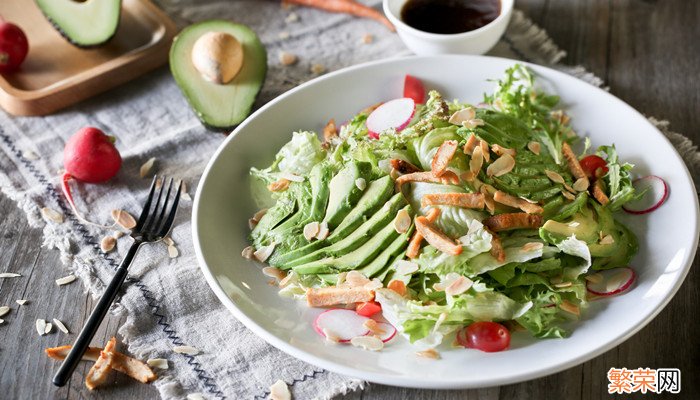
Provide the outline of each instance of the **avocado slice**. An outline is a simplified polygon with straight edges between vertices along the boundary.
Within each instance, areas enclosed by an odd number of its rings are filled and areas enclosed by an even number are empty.
[[[98,46],[107,42],[113,37],[117,30],[120,18],[121,0],[94,0],[81,2],[73,0],[35,0],[35,2],[44,15],[59,33],[69,42],[77,47],[86,48]]]
[[[357,204],[343,220],[339,226],[335,228],[327,239],[318,241],[311,242],[304,246],[282,254],[275,251],[270,259],[269,263],[274,266],[283,265],[292,261],[298,259],[324,247],[337,242],[353,232],[359,226],[383,204],[387,201],[392,194],[394,189],[394,185],[392,180],[389,176],[385,176],[370,183]],[[319,214],[315,214],[311,221],[319,220],[325,211],[325,207]],[[323,187],[328,190],[328,184]]]
[[[372,169],[370,164],[366,162],[351,162],[338,172],[331,180],[329,184],[330,192],[326,214],[323,221],[327,223],[330,229],[334,230],[349,213],[361,196],[363,192],[356,183],[357,179],[366,177],[370,174]]]
[[[414,227],[411,227],[408,232],[400,235],[373,260],[361,269],[359,271],[369,278],[372,278],[380,274],[390,267],[387,263],[395,257],[399,253],[403,252],[407,246]]]
[[[197,23],[183,29],[173,42],[169,57],[171,72],[186,99],[201,122],[209,129],[221,131],[230,130],[244,120],[250,113],[255,100],[265,78],[267,67],[267,56],[265,48],[255,33],[246,26],[222,20],[211,20]],[[241,43],[243,50],[243,64],[240,70],[230,82],[223,84],[215,83],[205,79],[192,62],[192,50],[198,39],[209,32],[221,32],[231,35]]]

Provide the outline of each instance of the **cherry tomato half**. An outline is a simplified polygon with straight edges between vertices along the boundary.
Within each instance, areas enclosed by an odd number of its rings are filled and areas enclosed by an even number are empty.
[[[357,304],[356,309],[356,313],[362,316],[369,317],[378,313],[382,310],[381,305],[374,301],[369,301],[367,302],[362,302]]]
[[[582,168],[586,174],[589,178],[595,178],[600,177],[604,175],[608,172],[607,163],[604,159],[596,155],[589,155],[580,160],[580,164]]]
[[[464,347],[477,349],[486,352],[496,352],[504,350],[509,347],[511,338],[510,333],[506,327],[496,322],[480,321],[472,324],[460,330],[457,336],[457,341]]]
[[[406,75],[404,83],[404,90],[403,97],[410,98],[414,100],[416,104],[421,104],[425,102],[425,89],[421,81],[417,78],[410,75]]]

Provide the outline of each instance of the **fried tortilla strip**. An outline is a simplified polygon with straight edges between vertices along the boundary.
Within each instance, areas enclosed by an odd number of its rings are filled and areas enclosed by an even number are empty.
[[[485,226],[494,232],[498,232],[516,229],[526,229],[539,228],[542,224],[542,216],[537,214],[517,213],[506,213],[489,217],[482,221]]]
[[[421,202],[422,207],[441,205],[454,206],[462,208],[479,209],[483,209],[485,204],[484,195],[480,193],[435,193],[433,194],[427,194],[422,197]]]
[[[417,172],[421,172],[421,169],[409,162],[401,159],[393,159],[389,161],[392,167],[392,168],[402,174],[407,174]]]
[[[598,179],[599,180],[596,180],[591,190],[594,197],[601,205],[605,206],[610,203],[610,201],[603,188],[603,186],[602,182]]]
[[[374,299],[374,291],[363,287],[344,287],[330,286],[319,288],[309,288],[306,293],[307,302],[310,307],[320,307],[370,301]]]
[[[477,145],[479,145],[479,141],[476,137],[474,133],[471,133],[466,142],[463,148],[463,152],[468,155],[471,156],[473,152]]]
[[[588,179],[586,174],[582,168],[577,157],[573,152],[569,144],[565,142],[562,146],[562,151],[563,155],[566,160],[571,173],[575,178],[579,179],[583,178]]]
[[[495,258],[496,258],[498,262],[504,262],[506,255],[499,236],[494,232],[490,232],[492,235],[490,254]]]
[[[543,208],[536,204],[531,203],[526,200],[519,198],[517,198],[504,192],[499,190],[494,193],[493,197],[494,201],[511,207],[518,208],[530,214],[539,214],[543,213]]]
[[[435,183],[450,184],[455,185],[459,183],[459,178],[454,172],[450,171],[445,171],[441,177],[435,177],[431,171],[426,171],[424,172],[415,172],[400,176],[396,180],[397,191],[400,191],[401,186],[405,183],[410,182],[426,182]]]
[[[435,154],[432,160],[431,164],[431,168],[432,172],[435,177],[439,177],[443,175],[447,170],[447,168],[454,156],[458,147],[458,142],[455,140],[447,140],[442,143]]]
[[[412,259],[417,257],[419,253],[422,242],[424,238],[421,233],[416,230],[413,235],[410,241],[406,251],[406,256]],[[428,211],[426,216],[427,220],[432,223],[436,221],[440,214],[440,208],[433,208]]]
[[[143,383],[147,383],[153,381],[158,377],[155,374],[147,364],[143,362],[116,351],[113,351],[113,359],[111,368],[130,377]],[[48,357],[63,361],[73,346],[67,345],[58,347],[45,349],[45,351]],[[95,347],[89,347],[81,359],[87,361],[97,361],[100,355],[102,349]]]
[[[107,379],[113,362],[113,352],[116,345],[116,338],[112,337],[107,343],[101,352],[99,357],[86,376],[85,384],[89,390],[93,390],[104,383]]]
[[[461,244],[457,243],[440,231],[424,216],[418,216],[415,220],[416,229],[421,233],[428,243],[444,253],[452,255],[457,255],[461,254],[462,250]]]
[[[495,211],[495,203],[493,197],[496,190],[493,186],[487,184],[483,184],[479,189],[480,193],[484,194],[485,205],[489,213],[493,214]]]
[[[324,128],[323,129],[323,133],[324,141],[325,143],[329,143],[332,139],[338,136],[338,131],[335,122],[335,120],[331,118]]]

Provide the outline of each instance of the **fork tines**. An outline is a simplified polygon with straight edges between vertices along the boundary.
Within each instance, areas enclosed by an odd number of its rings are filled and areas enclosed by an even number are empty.
[[[156,175],[153,179],[147,199],[134,231],[143,235],[152,236],[151,240],[156,240],[164,237],[169,231],[173,223],[177,209],[182,188],[182,180],[178,181],[176,185],[177,191],[171,199],[171,193],[173,190],[174,179]]]

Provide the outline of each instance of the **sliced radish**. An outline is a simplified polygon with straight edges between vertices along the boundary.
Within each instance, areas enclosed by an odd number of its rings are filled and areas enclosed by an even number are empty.
[[[648,213],[653,211],[660,207],[665,202],[669,195],[669,185],[661,178],[654,175],[650,175],[634,180],[633,185],[636,191],[641,192],[646,190],[646,193],[639,199],[626,204],[622,207],[626,212],[639,215]]]
[[[596,295],[603,296],[611,296],[622,292],[628,289],[633,283],[636,277],[636,275],[633,269],[629,267],[622,267],[596,272],[603,278],[596,282],[587,281],[586,285],[589,292]]]
[[[354,310],[342,309],[330,309],[320,314],[315,320],[313,326],[317,333],[324,337],[327,337],[323,330],[336,336],[340,342],[348,342],[354,337],[367,335],[370,331],[363,325],[369,318],[358,315]]]
[[[404,82],[404,89],[403,96],[406,98],[412,98],[415,103],[421,104],[425,102],[425,89],[421,81],[417,78],[413,76],[406,74]]]
[[[397,332],[396,328],[394,328],[394,326],[389,323],[385,322],[378,322],[377,327],[381,330],[385,332],[377,336],[385,343],[391,340],[395,337]]]
[[[416,108],[416,104],[414,100],[410,98],[399,98],[384,103],[373,111],[368,117],[366,123],[369,132],[369,136],[378,138],[380,132],[393,128],[399,131],[406,127],[412,119]]]

